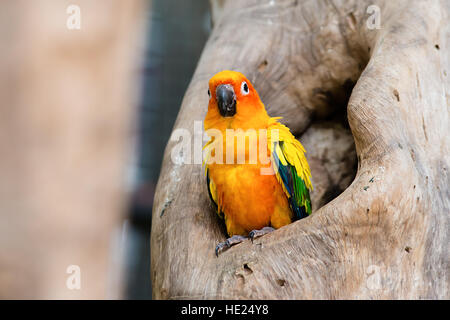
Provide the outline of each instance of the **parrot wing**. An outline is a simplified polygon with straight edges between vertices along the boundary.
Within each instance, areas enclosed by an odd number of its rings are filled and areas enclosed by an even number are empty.
[[[210,179],[209,172],[209,171],[206,167],[206,172],[207,184],[208,192],[209,196],[212,201],[217,212],[220,218],[223,218],[223,214],[221,210],[219,210],[219,208],[217,200],[217,193],[216,188],[214,182]]]
[[[271,118],[271,123],[268,129],[269,145],[272,163],[278,180],[282,186],[287,196],[296,220],[308,216],[311,212],[310,190],[312,190],[310,169],[304,154],[306,152],[301,144],[292,134],[286,126],[277,122],[278,118]],[[277,130],[278,138],[277,140],[270,131],[274,129]]]
[[[206,148],[205,156],[203,160],[203,165],[205,166],[205,170],[207,186],[209,196],[211,200],[214,205],[216,211],[220,218],[223,218],[223,213],[219,205],[216,187],[212,179],[210,179],[209,171],[208,166],[208,161],[211,155],[210,148],[211,144],[213,143],[213,139],[211,139],[203,148],[204,151]]]

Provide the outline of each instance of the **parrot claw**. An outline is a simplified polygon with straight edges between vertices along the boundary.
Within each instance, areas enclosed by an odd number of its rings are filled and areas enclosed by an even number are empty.
[[[253,240],[266,234],[271,232],[275,230],[274,228],[270,227],[265,227],[259,230],[252,230],[249,234],[249,236],[253,244]]]
[[[248,238],[243,236],[237,235],[235,235],[229,238],[225,241],[218,244],[215,249],[215,253],[217,257],[223,251],[227,249],[236,244],[240,243]]]

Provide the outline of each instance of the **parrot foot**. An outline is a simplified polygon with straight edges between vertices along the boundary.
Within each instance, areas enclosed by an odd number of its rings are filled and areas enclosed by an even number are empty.
[[[220,253],[225,250],[236,244],[238,244],[242,242],[248,238],[243,236],[238,235],[234,235],[226,240],[226,241],[220,243],[216,246],[215,251],[216,256],[218,257],[219,253]]]
[[[249,236],[253,244],[253,240],[266,234],[271,232],[275,230],[274,228],[270,227],[265,227],[259,230],[252,230],[249,234]]]

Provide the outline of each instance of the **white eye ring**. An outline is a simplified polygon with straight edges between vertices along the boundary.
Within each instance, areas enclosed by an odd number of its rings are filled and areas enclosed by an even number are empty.
[[[241,92],[244,96],[245,95],[249,94],[249,88],[246,82],[244,80],[241,84]]]

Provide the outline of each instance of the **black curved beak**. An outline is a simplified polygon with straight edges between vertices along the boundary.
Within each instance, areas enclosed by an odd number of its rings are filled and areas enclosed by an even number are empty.
[[[231,117],[235,115],[236,111],[236,98],[234,90],[232,86],[228,84],[219,85],[216,89],[216,98],[218,103],[218,107],[220,114],[224,117]]]

